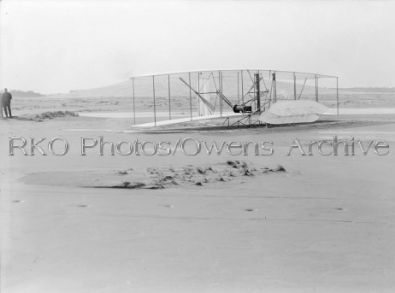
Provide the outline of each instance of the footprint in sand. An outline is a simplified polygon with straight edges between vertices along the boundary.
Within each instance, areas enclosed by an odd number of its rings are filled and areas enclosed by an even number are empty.
[[[78,204],[74,206],[82,208],[85,208],[89,206],[85,204]]]
[[[250,212],[256,211],[254,210],[256,209],[248,208],[246,209],[245,210],[245,211]]]
[[[171,204],[164,204],[160,206],[168,208],[173,208],[175,207]]]

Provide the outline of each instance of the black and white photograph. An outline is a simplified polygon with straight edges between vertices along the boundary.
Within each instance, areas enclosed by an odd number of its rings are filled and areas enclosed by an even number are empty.
[[[395,1],[261,0],[36,0],[0,0],[0,293],[259,293],[332,293],[388,293],[395,291]]]

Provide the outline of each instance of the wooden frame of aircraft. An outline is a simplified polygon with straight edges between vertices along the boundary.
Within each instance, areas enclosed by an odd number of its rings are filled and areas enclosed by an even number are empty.
[[[336,100],[336,108],[338,113],[339,103],[338,77],[334,76],[311,73],[250,69],[236,70],[199,71],[138,76],[132,77],[132,95],[133,121],[134,127],[145,128],[178,124],[204,120],[215,120],[222,119],[223,123],[230,125],[279,124],[314,122],[325,110],[319,103],[319,79],[335,80],[335,87],[324,87],[324,97],[331,96],[332,100]],[[136,105],[137,100],[144,101],[139,108],[152,109],[152,116],[145,119],[144,123],[136,123],[140,111]],[[287,89],[287,93],[279,92],[279,86]],[[137,84],[141,82],[140,93],[136,93]],[[308,81],[314,81],[314,85],[307,86]],[[326,93],[331,90],[331,94]]]

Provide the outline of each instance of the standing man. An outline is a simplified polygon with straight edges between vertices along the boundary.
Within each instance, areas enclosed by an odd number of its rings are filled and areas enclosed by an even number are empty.
[[[1,97],[1,108],[4,108],[6,117],[8,118],[12,118],[11,109],[11,102],[12,96],[8,91],[6,87],[4,90],[4,92]]]
[[[3,100],[1,96],[0,99],[0,119],[3,119],[4,118],[3,111]]]

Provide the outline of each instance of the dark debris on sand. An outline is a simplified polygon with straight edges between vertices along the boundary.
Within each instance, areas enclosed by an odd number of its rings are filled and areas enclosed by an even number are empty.
[[[79,116],[78,113],[70,111],[48,111],[50,112],[45,112],[40,114],[32,115],[27,115],[19,117],[19,120],[25,120],[32,121],[41,122],[45,120],[49,120],[57,118],[72,117],[77,117]]]
[[[142,172],[137,172],[132,169],[116,171],[118,175],[122,176],[123,180],[118,184],[113,184],[109,186],[100,186],[102,187],[132,189],[161,189],[178,185],[203,186],[207,184],[218,182],[227,182],[239,177],[247,177],[261,175],[270,173],[287,172],[283,166],[279,165],[273,168],[265,167],[257,168],[244,161],[233,160],[229,160],[224,163],[206,166],[197,166],[189,165],[179,168],[148,168]]]

